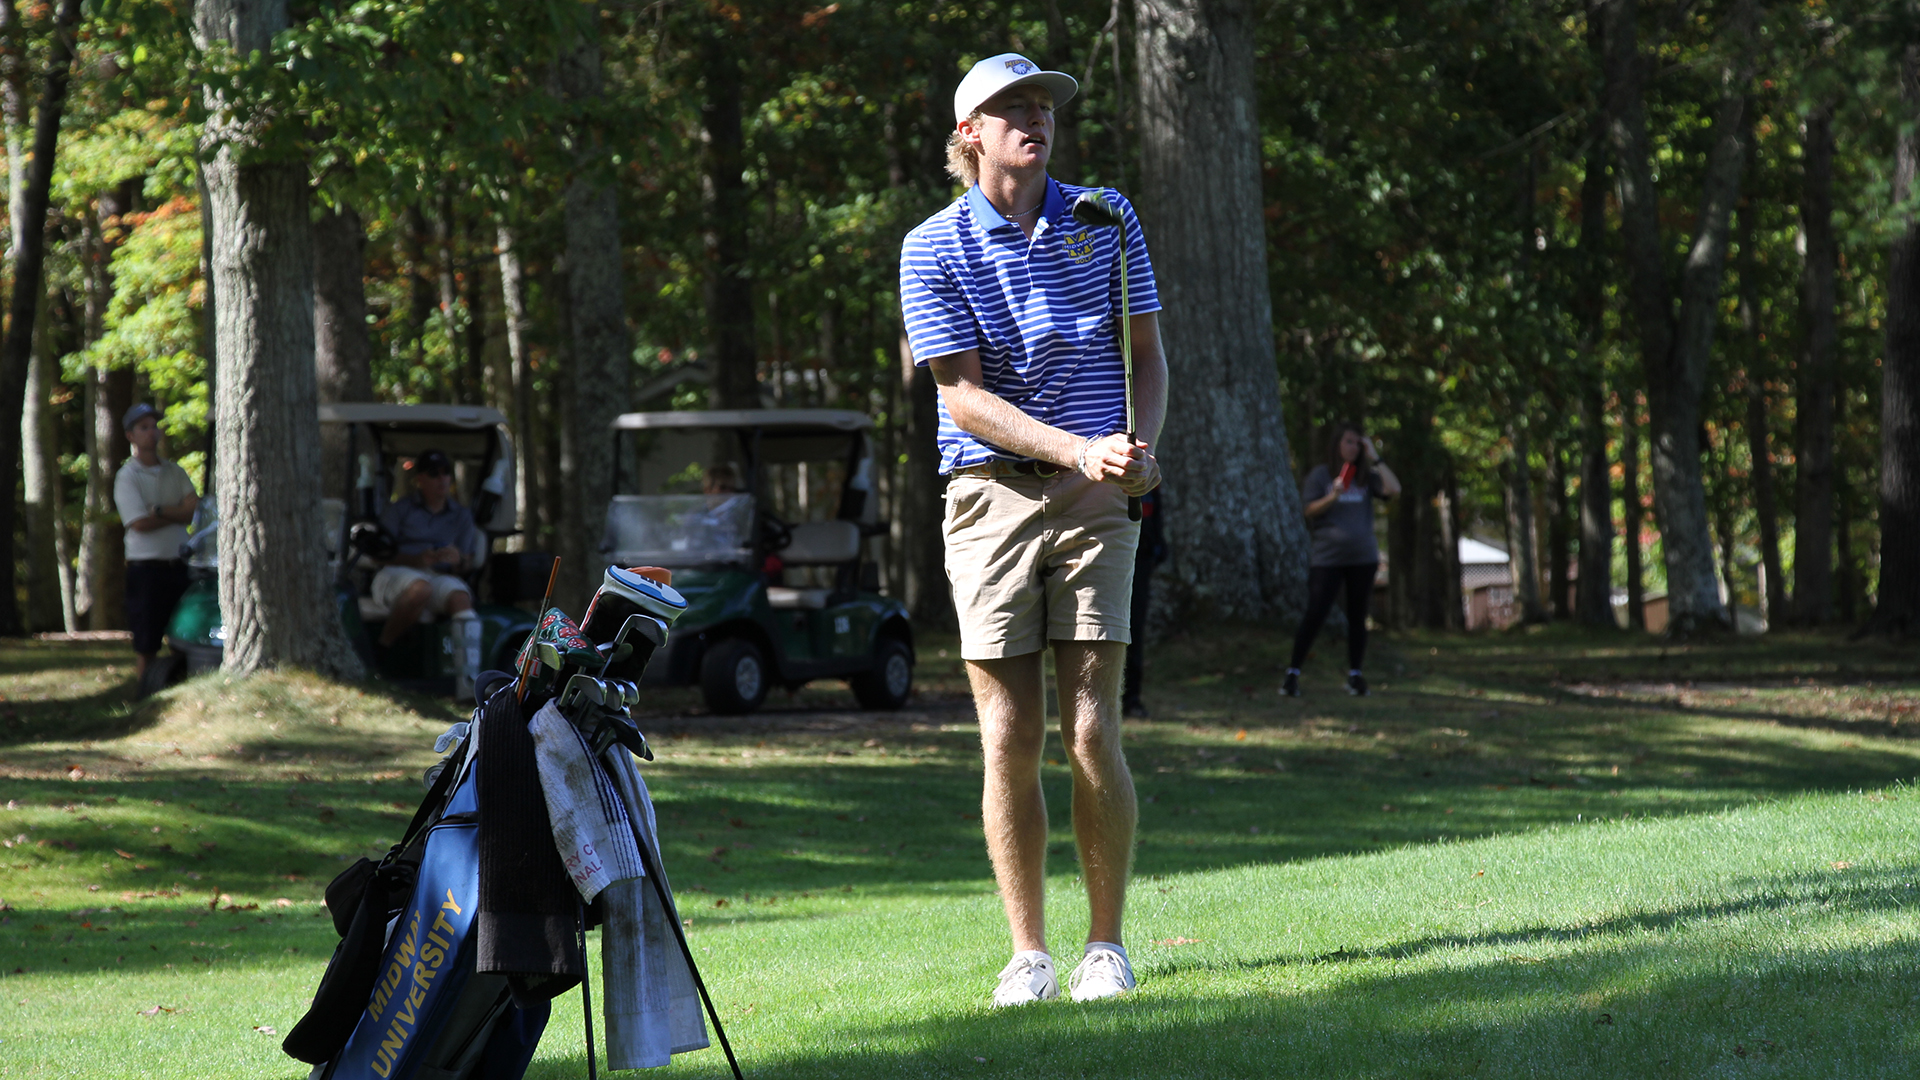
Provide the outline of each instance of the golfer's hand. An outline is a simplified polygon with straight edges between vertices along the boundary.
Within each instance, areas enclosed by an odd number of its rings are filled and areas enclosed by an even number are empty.
[[[1134,451],[1124,434],[1118,433],[1101,438],[1089,440],[1082,474],[1094,482],[1117,481],[1125,477],[1133,463]]]
[[[1133,445],[1133,452],[1127,471],[1117,482],[1129,497],[1140,497],[1158,487],[1162,479],[1157,460],[1149,451],[1148,443],[1136,441]]]

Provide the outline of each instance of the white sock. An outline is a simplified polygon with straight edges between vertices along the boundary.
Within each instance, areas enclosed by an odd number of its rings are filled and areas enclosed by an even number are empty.
[[[1043,950],[1018,950],[1014,955],[1014,959],[1027,958],[1031,960],[1043,959],[1052,960],[1050,954]]]
[[[1117,953],[1124,960],[1128,960],[1130,967],[1130,960],[1124,947],[1117,944],[1105,942],[1088,942],[1085,948],[1085,954],[1089,955],[1096,950],[1105,950]]]
[[[1299,668],[1289,668],[1286,673],[1288,674],[1297,675],[1301,673]]]
[[[1349,670],[1349,676],[1352,677],[1361,675],[1361,670],[1357,668]]]

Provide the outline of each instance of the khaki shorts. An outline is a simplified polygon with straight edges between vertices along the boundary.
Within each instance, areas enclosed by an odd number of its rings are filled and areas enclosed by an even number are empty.
[[[1096,483],[1072,472],[1051,477],[954,475],[947,488],[944,526],[947,570],[959,619],[962,659],[994,659],[1040,652],[1050,640],[1130,642],[1131,593],[1140,525],[1127,519],[1126,494],[1114,483]]]
[[[422,569],[400,566],[389,566],[379,570],[372,583],[372,597],[380,607],[392,609],[406,590],[415,582],[424,581],[430,583],[431,591],[429,611],[437,615],[445,615],[452,594],[456,592],[471,592],[467,583],[457,576],[435,573]]]

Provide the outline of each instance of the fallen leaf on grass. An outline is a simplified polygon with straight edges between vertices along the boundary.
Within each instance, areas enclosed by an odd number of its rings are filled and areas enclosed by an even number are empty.
[[[163,1013],[171,1014],[177,1011],[175,1008],[157,1004],[148,1009],[139,1011],[139,1015],[151,1018]]]
[[[270,1036],[277,1035],[276,1029],[268,1025],[255,1025],[252,1030],[261,1034]]]
[[[1844,870],[1852,868],[1855,864],[1851,861],[1841,860],[1830,863],[1834,870]]]
[[[1198,944],[1202,943],[1202,939],[1189,938],[1180,936],[1154,941],[1154,945],[1167,946],[1181,946]]]
[[[115,848],[114,851],[117,856],[126,860],[132,860],[135,855],[120,849]]]

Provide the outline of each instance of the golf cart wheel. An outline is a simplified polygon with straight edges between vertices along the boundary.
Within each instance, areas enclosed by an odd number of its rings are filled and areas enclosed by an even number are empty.
[[[706,705],[714,714],[735,715],[750,713],[760,707],[769,689],[770,675],[763,653],[750,639],[735,637],[718,642],[705,654],[701,669],[701,684]]]
[[[155,657],[148,665],[140,681],[138,697],[145,698],[184,681],[187,675],[187,659],[179,653],[170,650]]]
[[[888,711],[900,709],[911,694],[913,662],[911,652],[906,644],[895,638],[882,638],[875,650],[873,668],[850,679],[852,689],[862,708]]]

